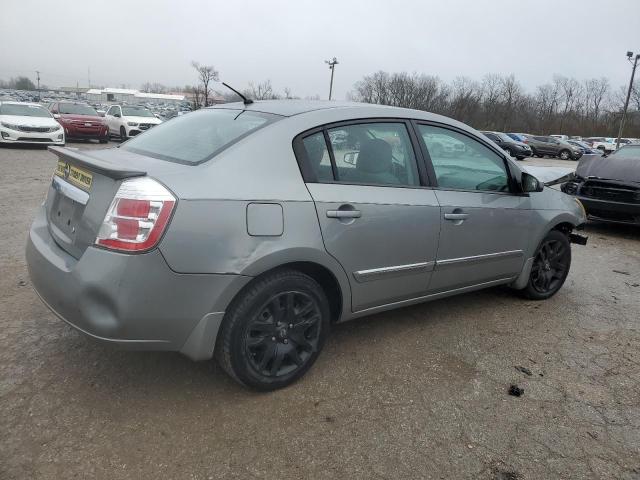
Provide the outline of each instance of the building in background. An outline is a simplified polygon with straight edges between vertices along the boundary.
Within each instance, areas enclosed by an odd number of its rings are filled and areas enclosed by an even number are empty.
[[[90,89],[86,91],[85,95],[88,102],[93,103],[120,103],[135,104],[146,103],[179,104],[185,102],[185,95],[171,94],[146,93],[133,89],[107,88],[101,89]]]

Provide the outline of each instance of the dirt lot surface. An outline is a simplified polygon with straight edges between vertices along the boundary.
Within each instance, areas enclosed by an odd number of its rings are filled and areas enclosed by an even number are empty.
[[[31,288],[22,250],[34,210],[43,198],[56,162],[53,155],[41,149],[0,148],[0,475],[0,479],[233,479],[276,478],[383,479],[415,478],[530,479],[640,479],[640,229],[599,225],[588,226],[589,245],[574,248],[574,262],[566,285],[554,298],[543,302],[524,301],[501,287],[378,315],[336,327],[320,359],[306,377],[288,389],[261,395],[236,386],[213,362],[194,363],[177,354],[125,352],[102,346],[79,334],[48,311]],[[512,383],[525,389],[519,398],[506,393]],[[545,159],[527,164],[576,164]]]

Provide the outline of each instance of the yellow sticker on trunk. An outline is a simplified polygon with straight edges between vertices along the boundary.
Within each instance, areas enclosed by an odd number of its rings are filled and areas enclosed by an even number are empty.
[[[85,170],[72,165],[66,162],[59,160],[55,172],[56,175],[85,190],[90,190],[92,183],[92,174]]]

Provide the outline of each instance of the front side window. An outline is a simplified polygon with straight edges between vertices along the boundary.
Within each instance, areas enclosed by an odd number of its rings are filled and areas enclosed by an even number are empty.
[[[509,192],[508,176],[504,160],[499,155],[478,141],[460,133],[439,127],[419,124],[418,129],[430,156],[439,188],[461,190],[500,192]]]
[[[187,164],[196,164],[211,158],[232,143],[281,117],[276,115],[257,112],[226,109],[202,109],[187,115],[180,116],[159,125],[141,135],[134,137],[121,147],[125,150],[163,160]]]

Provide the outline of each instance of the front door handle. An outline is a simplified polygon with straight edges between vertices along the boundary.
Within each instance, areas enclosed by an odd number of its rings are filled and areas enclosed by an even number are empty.
[[[361,216],[361,211],[357,210],[328,210],[325,215],[329,218],[347,219],[360,218]]]
[[[448,213],[443,215],[445,220],[458,221],[467,219],[469,216],[469,214],[463,213]]]

